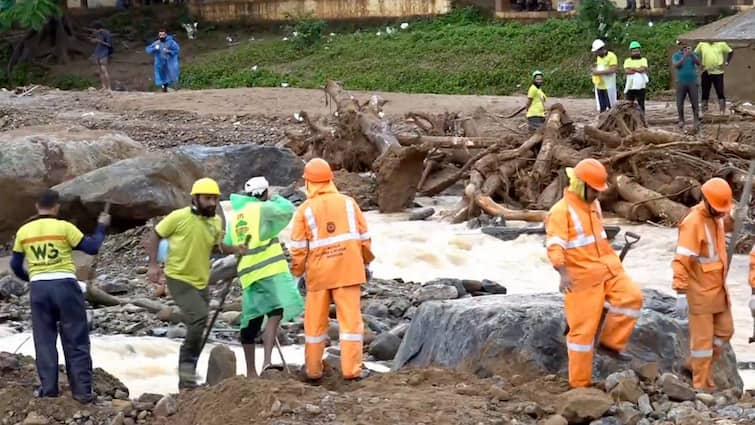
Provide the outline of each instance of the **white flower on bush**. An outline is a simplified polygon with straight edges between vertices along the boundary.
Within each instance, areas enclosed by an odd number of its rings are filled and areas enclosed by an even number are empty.
[[[403,31],[404,30],[408,29],[409,25],[409,24],[405,22],[400,25],[400,27]]]

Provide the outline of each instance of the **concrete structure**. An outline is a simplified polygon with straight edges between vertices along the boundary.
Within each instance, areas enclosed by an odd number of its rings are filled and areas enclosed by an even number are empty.
[[[310,15],[316,18],[334,21],[345,20],[373,19],[439,15],[449,12],[451,8],[451,0],[200,0],[190,2],[190,9],[193,15],[205,21],[220,22],[246,21],[255,22],[269,22],[284,21],[288,19]]]
[[[693,46],[702,41],[726,41],[734,51],[734,56],[729,66],[726,70],[725,83],[727,99],[734,100],[755,100],[755,9],[750,9],[744,12],[719,20],[682,35],[679,38],[688,42]]]

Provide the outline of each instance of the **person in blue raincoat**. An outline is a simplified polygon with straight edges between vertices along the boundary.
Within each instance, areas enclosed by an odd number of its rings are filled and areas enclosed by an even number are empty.
[[[167,34],[166,30],[159,30],[159,39],[150,44],[146,48],[146,52],[154,57],[154,81],[156,85],[161,87],[163,92],[167,92],[168,87],[173,84],[177,83],[179,76],[179,53],[180,49],[179,45],[172,36]]]

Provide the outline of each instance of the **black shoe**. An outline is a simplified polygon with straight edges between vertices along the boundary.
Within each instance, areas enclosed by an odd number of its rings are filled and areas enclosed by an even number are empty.
[[[168,90],[168,86],[166,85],[162,85],[162,92],[166,93]]]

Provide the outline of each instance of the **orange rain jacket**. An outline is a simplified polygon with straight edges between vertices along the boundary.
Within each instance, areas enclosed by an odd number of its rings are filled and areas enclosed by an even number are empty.
[[[564,197],[552,207],[546,219],[547,242],[546,240],[548,258],[554,267],[558,268],[565,265],[569,276],[576,287],[587,287],[604,282],[609,278],[617,276],[624,272],[621,262],[608,240],[602,224],[602,212],[598,200],[589,205],[577,194],[567,189],[564,193]]]
[[[727,256],[725,233],[731,229],[732,221],[729,214],[722,218],[714,218],[710,215],[703,201],[692,208],[679,226],[678,244],[672,266],[674,275],[672,288],[678,292],[686,293],[689,307],[690,314],[713,314],[725,311],[729,306],[728,292],[725,283]]]
[[[292,256],[292,272],[294,276],[300,277],[306,273],[307,291],[314,291],[339,288],[366,283],[365,266],[373,259],[365,257],[370,253],[371,242],[365,218],[356,202],[350,197],[339,193],[333,182],[321,183],[307,182],[308,200],[299,206],[294,216],[290,248]]]

